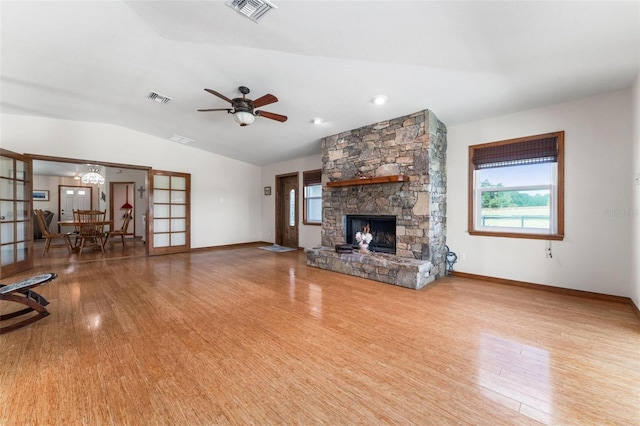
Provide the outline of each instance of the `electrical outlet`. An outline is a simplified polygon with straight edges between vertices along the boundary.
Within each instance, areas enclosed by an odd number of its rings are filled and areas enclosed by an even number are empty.
[[[465,261],[466,259],[466,254],[465,252],[461,252],[460,255],[460,261]]]

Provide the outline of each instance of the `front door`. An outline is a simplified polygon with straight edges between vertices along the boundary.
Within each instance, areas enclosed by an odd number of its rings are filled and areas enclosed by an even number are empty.
[[[276,199],[276,243],[282,246],[294,248],[298,249],[298,173],[289,175],[277,176]]]
[[[33,262],[33,225],[32,202],[32,159],[0,148],[0,279],[32,268]]]
[[[92,209],[92,187],[65,186],[61,185],[59,187],[59,221],[70,221],[74,220],[73,213],[74,210],[88,210]],[[73,232],[75,228],[74,226],[59,226],[60,232],[63,233]]]

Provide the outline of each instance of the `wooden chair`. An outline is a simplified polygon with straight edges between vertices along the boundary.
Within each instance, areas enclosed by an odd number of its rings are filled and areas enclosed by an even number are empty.
[[[74,230],[71,236],[75,236],[75,241],[73,245],[74,248],[78,248],[80,241],[79,237],[80,231],[79,219],[78,214],[79,210],[72,210],[73,220],[74,224]]]
[[[118,230],[111,231],[107,233],[107,236],[105,242],[105,247],[109,240],[113,236],[120,236],[123,248],[124,251],[125,247],[125,236],[127,232],[128,227],[132,217],[132,209],[128,209],[125,214],[123,223],[122,227]]]
[[[34,211],[42,232],[43,237],[46,239],[45,245],[43,249],[43,255],[47,253],[50,247],[61,247],[66,246],[71,254],[72,250],[72,247],[70,239],[69,234],[63,233],[52,233],[49,229],[46,222],[43,211],[40,209],[35,209]],[[65,243],[63,244],[57,244],[51,245],[51,242],[55,239],[59,238],[63,239]]]
[[[0,335],[32,323],[49,315],[49,311],[44,307],[50,303],[42,296],[34,291],[29,289],[49,282],[57,278],[57,274],[53,273],[46,274],[35,276],[23,281],[7,285],[0,284],[0,301],[9,301],[28,306],[22,310],[0,315],[0,321],[3,321],[20,316],[33,311],[37,311],[37,314],[7,326],[0,327]]]
[[[82,254],[83,249],[86,247],[99,247],[104,254],[104,243],[105,233],[104,228],[106,211],[90,210],[79,210],[78,213],[79,232],[78,237],[80,240],[79,249],[78,247],[79,254]]]

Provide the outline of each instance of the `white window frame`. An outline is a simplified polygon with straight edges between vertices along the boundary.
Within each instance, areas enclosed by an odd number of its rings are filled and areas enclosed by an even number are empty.
[[[558,224],[557,193],[557,165],[554,163],[552,167],[552,184],[545,185],[512,186],[490,187],[480,188],[480,174],[483,170],[474,170],[474,217],[475,229],[479,231],[492,232],[501,232],[505,233],[514,232],[518,233],[546,235],[551,234],[557,234]],[[502,192],[525,191],[534,191],[536,190],[545,190],[549,191],[550,211],[550,224],[549,228],[502,227],[491,226],[482,226],[482,197],[485,192]],[[520,167],[527,167],[525,165]]]

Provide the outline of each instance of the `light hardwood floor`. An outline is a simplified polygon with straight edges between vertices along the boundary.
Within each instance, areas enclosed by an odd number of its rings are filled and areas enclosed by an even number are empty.
[[[459,278],[444,278],[424,290],[416,291],[308,267],[302,252],[277,253],[251,248],[154,257],[139,257],[41,265],[28,273],[2,280],[4,284],[47,271],[59,273],[58,280],[36,289],[50,300],[50,316],[22,329],[0,336],[0,425],[52,424],[77,425],[323,424],[476,425],[631,425],[640,423],[640,323],[628,305]],[[3,302],[1,312],[14,309]]]

